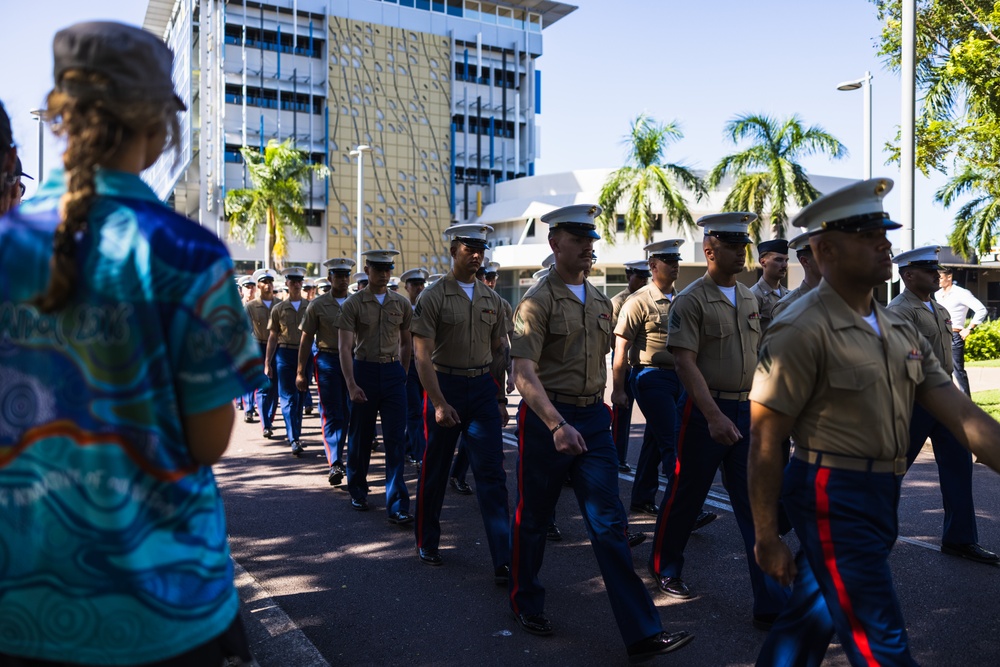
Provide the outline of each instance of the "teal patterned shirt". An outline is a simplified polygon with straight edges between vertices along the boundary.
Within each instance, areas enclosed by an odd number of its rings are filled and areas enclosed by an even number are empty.
[[[238,607],[221,498],[211,469],[192,460],[182,427],[183,417],[212,410],[264,382],[260,357],[236,290],[231,259],[217,236],[166,208],[136,175],[100,170],[86,235],[78,239],[76,291],[68,307],[53,315],[41,315],[29,302],[47,286],[52,240],[66,177],[56,170],[34,198],[0,219],[0,654],[92,664],[126,665],[169,658],[216,637],[233,621]]]

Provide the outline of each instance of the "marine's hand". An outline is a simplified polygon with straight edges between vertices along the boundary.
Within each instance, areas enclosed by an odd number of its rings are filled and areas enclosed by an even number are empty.
[[[762,571],[769,575],[783,586],[789,586],[795,578],[797,571],[793,556],[787,545],[776,536],[770,539],[762,540],[758,539],[754,547],[756,560]]]

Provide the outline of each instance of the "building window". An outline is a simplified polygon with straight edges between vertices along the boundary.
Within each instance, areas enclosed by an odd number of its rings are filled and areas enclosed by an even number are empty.
[[[530,219],[528,227],[526,234],[527,237],[535,237],[535,219]]]

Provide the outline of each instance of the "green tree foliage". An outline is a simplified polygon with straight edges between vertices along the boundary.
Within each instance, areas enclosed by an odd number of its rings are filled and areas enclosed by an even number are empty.
[[[684,137],[676,123],[661,124],[641,113],[632,124],[631,131],[624,141],[627,148],[626,165],[612,172],[602,187],[598,202],[604,212],[597,219],[598,228],[604,240],[612,245],[615,240],[617,208],[621,202],[625,204],[625,238],[639,238],[648,243],[652,237],[653,208],[656,203],[662,205],[665,220],[690,228],[696,228],[686,200],[678,188],[678,182],[695,194],[698,201],[707,193],[704,184],[687,166],[663,162],[664,153],[669,144]]]
[[[262,153],[257,149],[242,146],[241,151],[253,187],[228,191],[225,200],[225,213],[230,225],[229,239],[253,248],[257,240],[258,227],[264,224],[265,238],[265,267],[273,267],[287,256],[288,228],[296,238],[310,238],[306,223],[303,203],[306,195],[306,179],[313,174],[327,176],[329,172],[327,166],[307,163],[307,154],[294,148],[289,140],[281,143],[271,140]]]
[[[740,115],[727,122],[724,132],[734,146],[749,140],[750,145],[742,151],[723,157],[707,177],[708,188],[717,188],[727,176],[734,179],[732,188],[722,206],[725,211],[749,211],[757,214],[758,220],[751,224],[749,232],[755,242],[760,242],[762,225],[769,224],[774,238],[784,238],[788,215],[787,210],[790,202],[804,206],[819,197],[820,193],[810,182],[805,170],[797,161],[812,154],[827,154],[833,158],[839,159],[847,155],[847,150],[842,143],[819,126],[805,127],[800,119],[794,115],[783,121],[761,114]]]
[[[956,211],[955,224],[949,240],[954,250],[967,258],[974,250],[984,254],[992,249],[1000,217],[1000,210],[995,203],[1000,192],[1000,39],[1000,4],[989,0],[916,0],[916,82],[922,98],[916,124],[917,149],[916,165],[925,175],[933,170],[955,174],[947,185],[937,192],[936,198],[947,207],[958,204],[961,197],[971,198]],[[879,52],[893,68],[899,69],[901,60],[901,0],[873,0],[883,25]],[[899,159],[899,146],[887,145],[891,160]]]

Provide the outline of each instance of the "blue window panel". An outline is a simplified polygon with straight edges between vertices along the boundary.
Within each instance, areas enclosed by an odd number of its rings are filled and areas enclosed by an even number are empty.
[[[534,88],[535,96],[535,114],[541,114],[541,71],[537,69],[535,71],[535,84]]]

